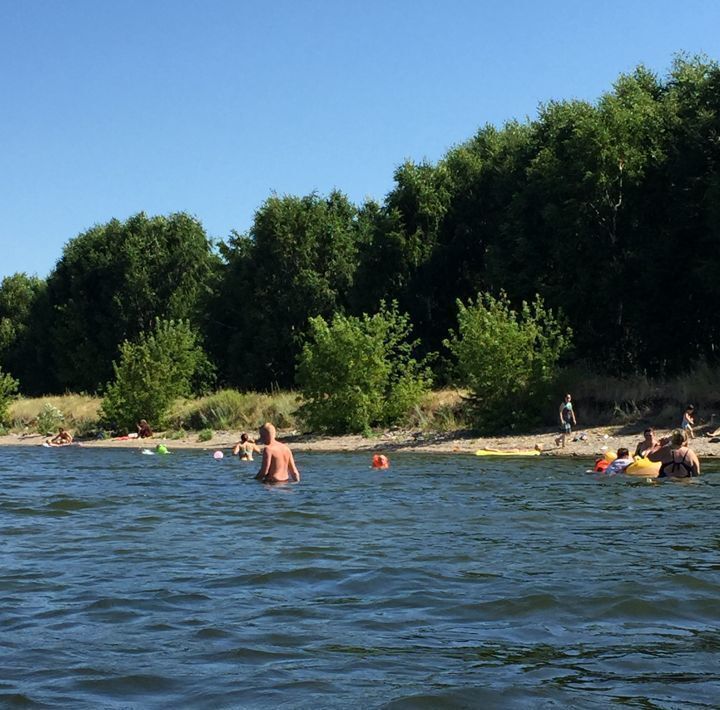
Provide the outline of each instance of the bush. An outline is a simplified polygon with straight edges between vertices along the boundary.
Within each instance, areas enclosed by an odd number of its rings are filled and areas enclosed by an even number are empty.
[[[304,400],[300,413],[310,428],[330,433],[365,432],[372,426],[399,423],[430,389],[431,375],[425,363],[419,363],[411,355],[418,343],[408,341],[411,329],[408,315],[398,313],[397,303],[393,303],[389,309],[384,303],[377,314],[360,318],[335,315],[329,325],[322,317],[310,318],[308,339],[298,360],[297,381]]]
[[[212,429],[202,429],[198,434],[198,441],[203,442],[210,441],[213,437],[214,433]]]
[[[445,343],[456,359],[458,379],[470,389],[475,421],[480,428],[486,430],[535,424],[544,409],[552,404],[552,391],[560,358],[570,347],[572,333],[550,310],[546,310],[539,295],[531,305],[523,302],[519,313],[512,309],[505,293],[501,292],[499,299],[487,294],[480,294],[476,302],[470,301],[467,306],[458,300],[458,333],[451,332]]]
[[[17,396],[19,384],[9,373],[4,373],[0,368],[0,425],[5,424],[7,420],[7,417],[10,404]]]
[[[46,402],[37,418],[37,429],[40,434],[44,435],[48,435],[57,431],[58,427],[63,424],[65,418],[63,412],[51,404]]]
[[[126,341],[121,345],[119,363],[113,363],[115,380],[107,386],[101,409],[103,420],[114,427],[134,428],[139,418],[144,418],[159,426],[163,426],[169,409],[175,399],[188,396],[202,390],[209,382],[212,376],[212,367],[198,342],[197,336],[187,321],[158,320],[150,334],[143,333],[136,343]]]

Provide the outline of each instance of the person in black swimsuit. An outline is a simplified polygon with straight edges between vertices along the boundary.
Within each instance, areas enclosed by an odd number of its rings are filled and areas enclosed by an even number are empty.
[[[663,437],[657,445],[645,454],[648,460],[661,462],[658,478],[689,478],[699,476],[700,472],[700,465],[698,457],[687,445],[687,433],[681,429],[675,429],[669,437]]]

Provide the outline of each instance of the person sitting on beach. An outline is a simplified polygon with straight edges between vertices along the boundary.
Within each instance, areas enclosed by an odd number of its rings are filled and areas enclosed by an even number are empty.
[[[603,473],[607,475],[614,475],[625,472],[623,471],[634,462],[634,458],[629,455],[629,449],[622,447],[617,450],[617,457],[604,469]]]
[[[138,434],[138,438],[145,438],[152,437],[153,433],[148,423],[145,419],[141,419],[137,424]]]
[[[73,437],[63,428],[59,426],[58,434],[47,442],[52,445],[64,445],[73,443]]]
[[[684,411],[682,420],[681,425],[681,429],[685,430],[689,439],[694,438],[694,434],[693,430],[694,424],[694,405],[689,404]]]
[[[687,445],[688,440],[686,429],[675,429],[669,437],[663,437],[646,456],[648,460],[661,463],[658,478],[688,478],[700,476],[700,463],[696,454]]]
[[[570,393],[566,395],[559,408],[560,426],[560,435],[555,440],[556,447],[557,446],[565,447],[566,436],[570,434],[572,430],[572,426],[577,424]]]
[[[232,454],[235,455],[239,455],[239,460],[244,461],[253,461],[253,453],[259,453],[262,451],[259,446],[257,446],[247,433],[242,433],[239,442],[233,447]]]
[[[291,450],[288,446],[276,440],[276,429],[271,423],[267,422],[259,430],[261,443],[265,445],[263,452],[262,465],[255,478],[264,483],[279,483],[286,482],[292,478],[295,482],[300,482],[300,473],[296,466]]]
[[[658,442],[653,429],[651,427],[644,430],[644,439],[637,444],[635,451],[634,456],[644,458],[648,451],[655,447]]]

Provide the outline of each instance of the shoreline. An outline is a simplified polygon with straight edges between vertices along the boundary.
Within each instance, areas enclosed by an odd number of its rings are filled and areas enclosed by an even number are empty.
[[[558,431],[553,430],[493,437],[480,437],[469,431],[463,430],[443,433],[410,431],[405,430],[387,431],[372,437],[357,435],[331,436],[305,435],[292,431],[279,431],[278,439],[292,448],[293,452],[312,452],[425,453],[471,454],[482,448],[504,450],[531,450],[537,444],[542,447],[541,455],[549,456],[593,458],[602,454],[604,450],[614,451],[624,445],[632,451],[642,438],[643,427],[622,425],[586,428],[569,436],[565,448],[556,447],[554,441]],[[99,439],[77,440],[86,448],[152,448],[161,443],[169,449],[213,451],[231,449],[240,437],[241,431],[219,431],[208,441],[199,441],[195,432],[177,440],[163,437],[161,433],[147,439]],[[38,434],[9,434],[0,437],[0,446],[40,446],[49,437]],[[700,457],[720,456],[720,442],[712,444],[709,437],[697,435],[689,444]],[[587,437],[581,440],[577,438],[583,432]],[[664,430],[658,430],[658,435],[665,435]]]

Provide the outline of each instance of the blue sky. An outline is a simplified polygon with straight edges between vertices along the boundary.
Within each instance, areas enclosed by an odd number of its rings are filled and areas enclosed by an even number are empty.
[[[380,201],[391,188],[394,169],[406,159],[434,161],[485,124],[535,117],[539,102],[569,98],[596,99],[619,75],[642,63],[664,77],[676,52],[703,53],[720,60],[720,3],[716,0],[533,0],[434,0],[275,0],[271,2],[244,0],[0,0],[0,278],[20,270],[46,277],[62,254],[63,244],[94,224],[144,211],[150,215],[185,211],[198,217],[214,240],[250,227],[255,209],[272,193],[301,195],[340,189],[358,204],[368,196]]]

